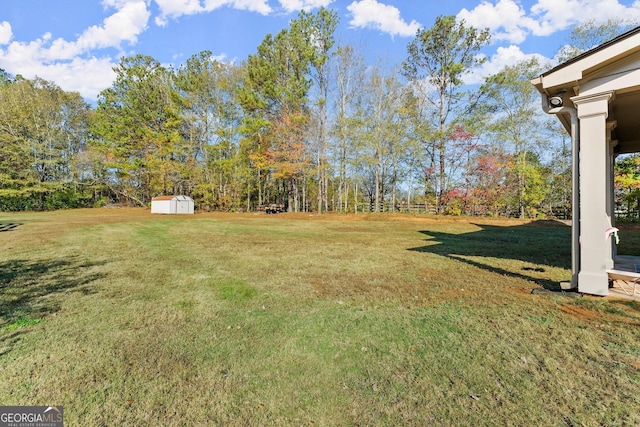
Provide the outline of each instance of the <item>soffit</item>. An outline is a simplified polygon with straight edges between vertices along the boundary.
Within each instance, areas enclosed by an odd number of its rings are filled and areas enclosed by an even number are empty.
[[[531,81],[540,92],[552,97],[561,89],[567,90],[565,97],[565,105],[571,105],[568,98],[575,95],[586,96],[611,91],[616,93],[610,105],[608,121],[616,123],[611,137],[618,142],[616,151],[620,153],[640,152],[640,27],[631,31],[548,71]],[[568,131],[570,128],[570,117],[559,113],[558,118]]]

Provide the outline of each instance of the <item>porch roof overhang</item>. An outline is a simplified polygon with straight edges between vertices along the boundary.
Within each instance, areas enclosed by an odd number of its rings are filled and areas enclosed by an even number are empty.
[[[550,97],[562,94],[564,106],[574,106],[572,98],[583,97],[610,92],[615,97],[611,103],[608,120],[614,128],[612,135],[617,142],[616,152],[621,153],[640,152],[640,27],[636,28],[546,72],[531,81],[540,93]],[[570,132],[571,120],[569,114],[559,113],[558,118],[566,129]]]

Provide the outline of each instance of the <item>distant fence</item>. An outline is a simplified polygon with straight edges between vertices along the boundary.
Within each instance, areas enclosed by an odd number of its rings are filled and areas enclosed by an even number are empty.
[[[379,204],[377,212],[386,213],[435,214],[437,213],[435,205],[420,203],[406,204],[408,203],[400,203],[394,204],[386,202]],[[512,218],[519,218],[519,211],[502,207],[498,208],[490,206],[485,206],[473,205],[458,214],[469,216],[488,216]],[[561,220],[570,220],[572,213],[570,207],[554,207],[545,213],[545,217]],[[356,212],[367,213],[376,212],[374,203],[358,203]]]
[[[373,213],[375,212],[384,213],[426,214],[437,215],[435,204],[415,203],[406,204],[402,202],[394,204],[390,202],[379,203],[376,211],[374,203],[366,202],[360,202],[355,205],[355,213]],[[456,212],[451,209],[445,210],[445,215],[462,215],[476,217],[491,217],[518,218],[520,214],[519,210],[511,208],[481,205],[470,205]],[[536,217],[561,220],[571,220],[572,212],[570,207],[553,207],[537,212]],[[255,207],[257,212],[274,213],[286,212],[284,204],[264,204]],[[638,220],[638,211],[616,210],[616,218],[633,219]],[[527,212],[527,218],[532,218],[532,212]],[[349,211],[354,212],[353,204]]]
[[[412,204],[402,203],[393,204],[388,202],[383,203],[379,203],[377,212],[398,213],[428,214],[436,214],[435,206],[431,206],[423,203]],[[358,203],[356,206],[356,212],[368,213],[372,212],[376,212],[375,205],[374,203]]]
[[[551,216],[556,219],[565,220],[570,220],[572,217],[572,213],[571,208],[567,207],[552,207],[551,210]]]
[[[615,215],[616,219],[620,219],[635,222],[639,220],[639,214],[637,209],[629,209],[625,206],[618,206],[615,211]]]

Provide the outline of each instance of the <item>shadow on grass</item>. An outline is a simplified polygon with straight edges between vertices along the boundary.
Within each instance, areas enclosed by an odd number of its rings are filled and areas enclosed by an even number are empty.
[[[20,337],[25,333],[24,329],[12,330],[8,335],[4,335],[0,341],[0,358],[5,355],[9,353],[15,344],[20,341]]]
[[[0,222],[0,232],[12,231],[13,230],[19,226],[24,224],[23,223],[17,222]]]
[[[87,274],[86,270],[101,263],[94,263],[82,262],[74,258],[62,260],[58,259],[44,260],[8,260],[0,263],[0,329],[20,319],[40,318],[48,314],[58,311],[61,305],[58,297],[71,292],[94,293],[88,285],[92,282],[104,276],[104,274],[96,273]]]
[[[482,224],[475,224],[480,230],[460,234],[439,232],[428,230],[421,231],[427,238],[428,245],[409,249],[409,250],[436,254],[492,272],[508,276],[521,278],[536,283],[546,289],[554,291],[560,291],[560,284],[554,281],[531,276],[528,272],[544,272],[547,267],[571,268],[571,227],[559,221],[539,221],[517,226],[497,226]],[[516,271],[507,269],[490,264],[490,258],[517,260],[531,264]],[[487,258],[486,263],[477,257]],[[468,257],[477,258],[473,260]]]

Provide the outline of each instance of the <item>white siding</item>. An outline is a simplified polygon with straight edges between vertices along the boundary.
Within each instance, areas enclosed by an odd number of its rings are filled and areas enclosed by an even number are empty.
[[[194,214],[194,204],[193,199],[187,196],[174,196],[170,199],[166,198],[158,198],[158,200],[152,200],[151,207],[151,214]]]

